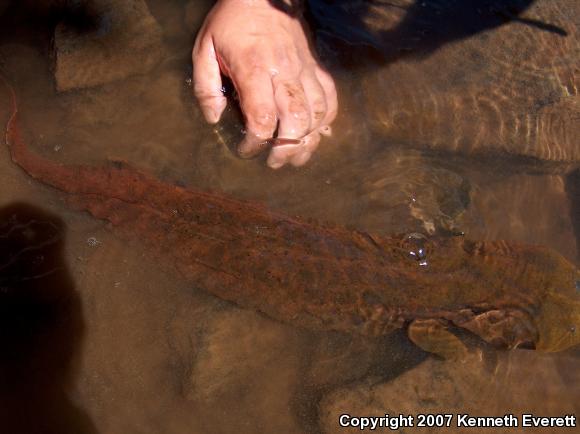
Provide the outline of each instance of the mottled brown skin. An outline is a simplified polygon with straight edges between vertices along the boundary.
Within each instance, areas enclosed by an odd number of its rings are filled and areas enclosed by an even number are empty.
[[[424,241],[428,265],[423,266],[408,253],[417,250],[416,242],[404,235],[384,237],[338,227],[331,228],[274,213],[259,204],[232,199],[225,196],[169,185],[120,163],[104,167],[68,166],[55,163],[29,151],[18,127],[15,97],[11,88],[13,112],[7,126],[6,139],[14,162],[32,177],[68,194],[72,202],[97,218],[109,221],[122,235],[143,241],[156,256],[174,267],[193,284],[221,298],[265,313],[274,319],[309,328],[379,336],[412,323],[410,338],[423,348],[437,353],[436,339],[453,337],[445,329],[451,325],[468,329],[494,345],[511,348],[524,344],[546,351],[561,350],[580,343],[580,335],[572,329],[580,324],[580,302],[575,286],[580,279],[579,270],[550,249],[504,242],[474,242],[461,237],[428,239]]]

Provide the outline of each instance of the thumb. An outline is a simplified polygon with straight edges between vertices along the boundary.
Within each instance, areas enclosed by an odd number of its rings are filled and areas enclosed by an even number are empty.
[[[218,122],[224,109],[226,108],[227,101],[222,91],[222,84],[219,65],[216,54],[212,38],[206,35],[200,34],[197,39],[192,52],[193,70],[193,88],[202,110],[206,121],[213,124]]]

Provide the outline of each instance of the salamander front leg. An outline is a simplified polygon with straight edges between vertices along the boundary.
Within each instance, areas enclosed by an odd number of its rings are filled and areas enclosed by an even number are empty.
[[[468,352],[467,348],[459,338],[449,331],[445,323],[435,319],[430,319],[426,320],[415,320],[409,325],[408,334],[410,340],[424,351],[432,353],[448,360],[462,360],[467,356]]]

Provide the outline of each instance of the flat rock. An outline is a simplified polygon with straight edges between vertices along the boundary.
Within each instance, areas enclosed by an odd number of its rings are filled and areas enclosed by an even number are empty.
[[[292,329],[265,318],[253,312],[231,307],[216,315],[206,328],[197,359],[192,368],[189,389],[185,391],[185,396],[199,408],[211,409],[216,406],[229,409],[231,420],[250,419],[258,421],[264,432],[302,432],[288,409],[293,398],[295,385],[299,379],[301,360],[298,335]],[[222,424],[221,416],[217,416],[213,424],[212,432],[233,432],[226,425]],[[264,414],[277,414],[276,418],[261,418]]]
[[[188,394],[190,398],[214,401],[226,394],[252,387],[250,385],[263,380],[256,375],[259,369],[262,376],[267,374],[262,370],[266,366],[273,366],[276,370],[283,369],[283,366],[296,361],[296,354],[292,354],[291,343],[295,338],[287,327],[273,322],[253,312],[232,308],[216,316],[208,326],[201,351],[191,376],[191,388]]]
[[[420,31],[443,32],[436,13],[423,16],[405,0],[397,8],[389,2],[374,6],[370,27],[384,34],[382,42],[387,50],[394,45],[393,51],[387,54],[382,66],[376,69],[363,81],[362,88],[367,97],[368,110],[374,114],[370,121],[373,129],[385,144],[454,153],[480,158],[513,158],[537,169],[566,172],[580,165],[580,122],[580,100],[578,80],[580,46],[578,36],[578,3],[564,0],[551,1],[536,1],[519,17],[523,20],[535,21],[560,28],[564,34],[515,21],[465,37],[459,37],[432,46],[428,43],[434,36]],[[420,17],[408,18],[404,10],[411,10]]]
[[[574,378],[574,365],[578,363],[577,355],[544,355],[528,351],[515,351],[501,355],[494,367],[482,362],[480,357],[474,354],[462,363],[438,361],[432,358],[389,382],[376,384],[366,383],[336,390],[323,399],[320,412],[322,431],[327,434],[361,432],[359,428],[343,428],[339,426],[339,417],[343,414],[354,416],[414,415],[417,424],[416,414],[469,414],[473,416],[503,416],[510,413],[519,416],[523,413],[531,413],[537,415],[559,415],[572,414],[578,411],[578,385]],[[419,427],[402,428],[393,432],[416,433],[470,433],[487,432],[506,433],[506,428],[493,429],[487,428],[458,428],[456,415],[450,427],[437,428]],[[555,428],[535,428],[534,433],[553,433]],[[509,432],[528,432],[521,425],[517,428],[509,428]],[[389,428],[378,428],[377,430],[389,430]]]
[[[164,54],[161,28],[150,12],[144,0],[94,0],[88,20],[92,21],[83,29],[75,28],[70,24],[62,22],[56,27],[54,39],[55,74],[58,91],[63,91],[100,85],[134,75],[147,73],[160,62]]]
[[[100,164],[107,159],[119,159],[129,161],[134,165],[163,177],[191,173],[191,160],[190,155],[195,147],[192,137],[199,138],[208,137],[203,131],[196,131],[196,125],[192,120],[188,105],[193,104],[189,89],[184,82],[182,75],[175,71],[160,68],[150,74],[117,81],[79,92],[72,92],[60,97],[66,111],[63,124],[67,126],[51,140],[64,146],[58,157],[94,164]]]

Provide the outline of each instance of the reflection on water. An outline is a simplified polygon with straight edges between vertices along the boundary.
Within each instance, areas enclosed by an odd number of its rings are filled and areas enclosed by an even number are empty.
[[[228,192],[239,198],[254,198],[285,212],[385,233],[465,232],[476,239],[511,239],[550,246],[577,262],[579,176],[566,174],[578,160],[577,30],[578,4],[565,1],[514,1],[499,10],[491,8],[500,2],[405,1],[373,2],[368,14],[339,37],[355,43],[383,25],[381,56],[392,56],[380,66],[337,69],[342,109],[333,140],[326,140],[311,164],[300,170],[271,171],[259,160],[241,160],[217,140],[213,128],[206,126],[191,96],[187,56],[203,2],[147,2],[162,31],[166,59],[146,74],[59,94],[55,93],[46,35],[21,23],[13,35],[4,27],[0,44],[0,63],[18,89],[26,135],[36,151],[57,161],[99,164],[108,158],[127,160],[169,182]],[[336,415],[345,412],[359,413],[460,411],[491,415],[528,411],[554,416],[579,411],[578,351],[546,356],[523,350],[500,354],[474,341],[471,356],[463,365],[427,358],[401,334],[376,342],[330,333],[312,333],[286,326],[216,299],[159,270],[140,245],[122,243],[98,221],[66,211],[54,193],[37,186],[12,167],[6,153],[0,149],[0,199],[16,196],[23,201],[54,203],[70,230],[65,253],[83,304],[83,320],[70,281],[56,293],[72,300],[65,322],[52,329],[42,326],[42,344],[62,342],[62,352],[34,346],[7,369],[23,391],[47,380],[30,365],[41,362],[52,381],[36,402],[44,403],[51,390],[74,392],[75,402],[89,414],[99,432],[148,433],[339,433]],[[318,39],[328,64],[352,66],[356,58],[338,61],[326,26]],[[50,414],[64,415],[60,420],[91,424],[68,400]],[[72,385],[69,369],[85,321],[86,331],[77,381]],[[313,15],[325,26],[344,18],[326,9]],[[15,408],[29,409],[29,401],[17,395],[7,402]],[[413,236],[411,250],[419,255],[420,240]],[[338,45],[342,53],[362,52]]]

